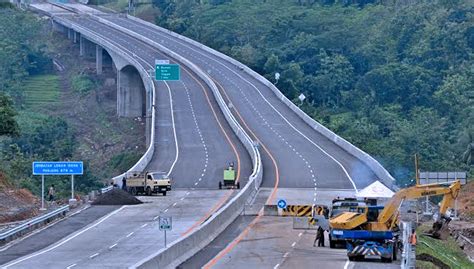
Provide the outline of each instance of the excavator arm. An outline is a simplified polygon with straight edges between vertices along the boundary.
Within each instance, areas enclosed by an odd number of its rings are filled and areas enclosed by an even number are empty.
[[[360,227],[372,230],[392,230],[397,224],[397,217],[399,213],[399,209],[403,201],[407,200],[420,198],[430,196],[437,196],[444,195],[441,204],[440,212],[443,218],[444,218],[448,207],[450,207],[460,191],[461,185],[459,181],[454,181],[450,186],[446,186],[446,184],[434,184],[418,185],[398,191],[388,202],[380,213],[376,222],[367,222],[366,211],[363,213],[345,212],[330,220],[331,227],[341,229],[354,229]]]

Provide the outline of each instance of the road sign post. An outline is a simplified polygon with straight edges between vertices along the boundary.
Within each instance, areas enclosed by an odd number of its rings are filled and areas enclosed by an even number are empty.
[[[160,216],[159,219],[159,227],[160,231],[164,231],[164,239],[165,249],[167,246],[167,230],[172,230],[172,217],[170,216]]]
[[[41,210],[45,210],[44,205],[44,175],[71,175],[71,199],[68,201],[71,203],[75,203],[76,201],[74,197],[74,175],[83,175],[83,162],[33,162],[32,167],[33,175],[41,175],[42,179],[42,203]]]
[[[41,175],[42,180],[42,184],[41,191],[42,189],[41,198],[41,206],[40,210],[44,210],[43,211],[47,209],[44,206],[44,175]]]

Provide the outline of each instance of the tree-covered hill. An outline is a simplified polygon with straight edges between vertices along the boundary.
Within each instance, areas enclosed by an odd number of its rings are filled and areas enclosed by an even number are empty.
[[[154,0],[156,23],[188,36],[236,58],[273,81],[276,71],[282,75],[276,86],[294,101],[301,92],[308,97],[301,106],[308,114],[375,157],[403,184],[413,173],[413,154],[417,152],[422,156],[422,169],[427,170],[473,170],[474,126],[474,3],[468,0],[452,1],[447,0],[431,1],[335,1],[298,1],[276,0],[253,1],[249,0],[194,1]]]

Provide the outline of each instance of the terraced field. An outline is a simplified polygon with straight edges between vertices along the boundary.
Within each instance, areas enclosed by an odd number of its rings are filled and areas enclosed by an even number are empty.
[[[58,102],[60,97],[60,84],[59,77],[55,75],[39,75],[35,76],[32,76],[26,81],[24,90],[25,102],[26,108],[33,109],[45,106],[49,106]]]

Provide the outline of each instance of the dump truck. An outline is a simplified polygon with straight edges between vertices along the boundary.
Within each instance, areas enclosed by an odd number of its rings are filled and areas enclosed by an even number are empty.
[[[403,201],[409,199],[414,199],[431,196],[443,196],[440,208],[440,217],[433,225],[429,233],[431,237],[439,239],[445,239],[449,234],[447,228],[448,224],[451,219],[446,215],[447,209],[451,206],[458,195],[461,187],[460,180],[455,182],[431,184],[418,184],[414,186],[400,190],[383,206],[360,206],[353,212],[345,212],[336,216],[330,220],[330,225],[333,229],[333,233],[338,235],[342,239],[346,240],[347,255],[350,260],[360,260],[368,255],[381,257],[382,261],[389,262],[396,259],[397,249],[399,242],[399,229],[398,225],[399,209]]]
[[[153,194],[160,193],[166,196],[167,192],[171,190],[171,179],[166,173],[162,172],[157,172],[135,173],[132,172],[125,178],[126,188],[129,193],[133,195],[144,194],[149,196]]]

